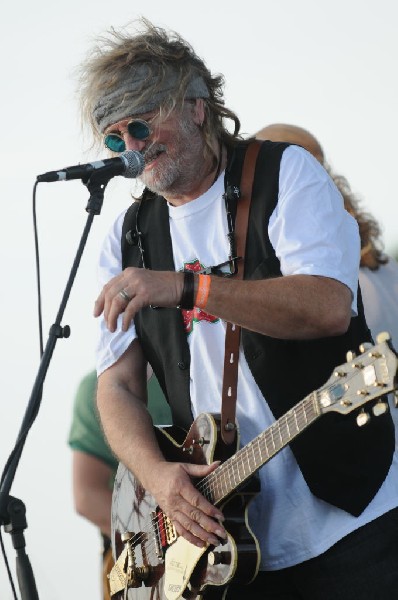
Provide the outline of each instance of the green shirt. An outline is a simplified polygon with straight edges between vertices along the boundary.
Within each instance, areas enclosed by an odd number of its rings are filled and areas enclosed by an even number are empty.
[[[100,422],[96,404],[96,393],[97,379],[96,372],[94,371],[84,377],[79,385],[74,402],[72,421],[68,439],[68,443],[71,448],[94,456],[107,464],[116,471],[118,464],[118,460],[113,454],[104,436]],[[148,409],[155,425],[166,425],[172,423],[170,410],[156,377],[152,376],[148,382]]]

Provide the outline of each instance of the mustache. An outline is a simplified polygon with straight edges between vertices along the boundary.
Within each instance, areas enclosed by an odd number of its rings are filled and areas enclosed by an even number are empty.
[[[166,151],[166,146],[163,144],[159,144],[153,143],[149,146],[147,147],[143,153],[143,155],[145,162],[149,162],[155,158],[161,153],[165,151]]]

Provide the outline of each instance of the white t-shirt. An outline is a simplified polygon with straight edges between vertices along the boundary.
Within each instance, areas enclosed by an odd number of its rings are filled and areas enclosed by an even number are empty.
[[[325,276],[342,281],[352,292],[352,313],[356,315],[356,298],[359,257],[359,237],[356,221],[343,209],[343,200],[333,183],[318,162],[305,150],[292,146],[284,151],[281,163],[278,204],[269,222],[269,235],[284,275],[304,274]],[[290,448],[287,447],[260,469],[262,492],[250,505],[250,524],[259,541],[262,553],[261,568],[270,570],[284,568],[319,555],[348,533],[398,504],[398,463],[395,464],[395,483],[391,472],[376,497],[358,519],[320,500],[310,493]],[[170,227],[176,271],[183,269],[187,264],[209,266],[224,262],[228,258],[227,223],[223,197],[223,173],[212,187],[200,197],[180,207],[169,206]],[[193,416],[206,412],[220,412],[225,334],[225,323],[195,308],[185,322],[191,356],[191,399]],[[275,420],[253,378],[242,350],[240,354],[237,399],[237,416],[241,441],[243,446],[271,425]],[[119,329],[111,335],[102,321],[98,351],[97,372],[101,373],[118,359],[136,336],[134,325],[125,333]],[[122,270],[120,243],[124,212],[116,222],[104,244],[100,260],[100,286]]]

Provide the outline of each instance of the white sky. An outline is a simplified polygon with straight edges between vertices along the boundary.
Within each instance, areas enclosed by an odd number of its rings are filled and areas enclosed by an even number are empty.
[[[1,368],[0,465],[2,469],[18,433],[37,372],[39,355],[32,217],[32,190],[36,174],[99,158],[87,152],[80,132],[73,71],[87,53],[93,38],[112,25],[118,27],[142,15],[159,25],[175,29],[189,41],[212,70],[226,75],[226,104],[240,116],[244,133],[253,133],[270,122],[287,122],[306,127],[318,137],[333,168],[347,177],[363,204],[382,224],[387,250],[397,249],[396,142],[398,132],[397,33],[398,12],[396,0],[321,0],[203,1],[199,3],[154,0],[144,9],[130,1],[91,0],[59,2],[22,0],[3,7],[0,26],[1,102],[0,188],[3,202],[0,237],[3,272],[1,300],[2,329]],[[66,445],[73,396],[80,378],[93,367],[96,325],[91,315],[96,292],[96,259],[100,243],[115,216],[128,204],[129,181],[117,177],[107,186],[102,214],[96,218],[62,324],[71,325],[72,337],[57,342],[45,383],[42,407],[27,442],[11,493],[25,501],[29,526],[26,535],[27,548],[35,574],[40,600],[98,599],[99,542],[95,528],[74,514],[71,493],[70,453]],[[78,181],[39,185],[37,193],[45,340],[54,321],[86,218],[87,189]],[[0,558],[0,598],[12,600],[3,563]],[[3,533],[10,561],[14,568],[15,556],[9,535]]]

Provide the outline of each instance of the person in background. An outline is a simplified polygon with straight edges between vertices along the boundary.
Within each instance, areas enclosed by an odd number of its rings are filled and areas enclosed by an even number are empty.
[[[398,348],[398,264],[396,260],[384,252],[380,225],[371,214],[361,208],[360,201],[352,191],[349,183],[345,177],[334,172],[327,161],[321,143],[307,130],[295,125],[280,123],[274,123],[266,126],[256,134],[256,139],[286,142],[296,144],[304,148],[309,152],[321,163],[335,183],[343,198],[345,208],[356,220],[358,224],[361,243],[361,253],[359,279],[367,322],[375,340],[378,333],[382,331],[389,331],[392,341]]]
[[[102,586],[104,600],[110,600],[108,575],[113,565],[113,561],[111,549],[111,508],[113,483],[118,466],[118,461],[106,441],[100,422],[96,406],[97,377],[96,372],[92,371],[81,380],[75,396],[71,424],[68,439],[68,443],[72,451],[73,489],[73,495],[76,512],[98,527],[102,540]],[[153,375],[148,381],[148,407],[155,424],[167,424],[171,422],[171,414],[161,389],[156,379]]]
[[[205,552],[207,544],[217,547],[226,536],[223,512],[199,491],[190,478],[210,476],[218,464],[202,465],[171,461],[160,450],[146,406],[145,378],[148,361],[156,374],[172,410],[174,424],[187,428],[201,412],[220,413],[225,363],[238,365],[236,414],[242,446],[248,444],[314,390],[324,384],[335,367],[345,361],[346,352],[371,339],[360,303],[357,298],[360,245],[357,222],[347,212],[331,179],[314,157],[298,146],[274,142],[252,143],[241,139],[239,118],[224,105],[222,76],[213,74],[182,36],[144,22],[141,31],[131,34],[127,28],[109,32],[82,65],[80,86],[83,110],[95,136],[113,152],[134,151],[143,154],[146,166],[139,178],[145,186],[142,199],[123,212],[112,226],[101,250],[99,275],[103,288],[95,304],[94,315],[99,318],[100,336],[97,355],[98,392],[97,401],[102,424],[110,446],[172,522],[178,535]],[[398,585],[398,529],[398,489],[397,464],[392,462],[394,450],[394,427],[388,411],[359,430],[354,415],[320,419],[285,447],[260,469],[261,491],[250,503],[248,520],[261,552],[258,575],[246,589],[234,580],[227,590],[227,598],[323,600],[393,597]],[[251,199],[246,244],[240,259],[234,253],[234,239],[242,237],[231,216],[241,212],[238,193],[244,156],[258,148]],[[225,338],[233,324],[241,326],[240,354],[225,352]],[[223,597],[223,589],[217,588],[210,597]],[[221,432],[235,431],[231,420]]]

